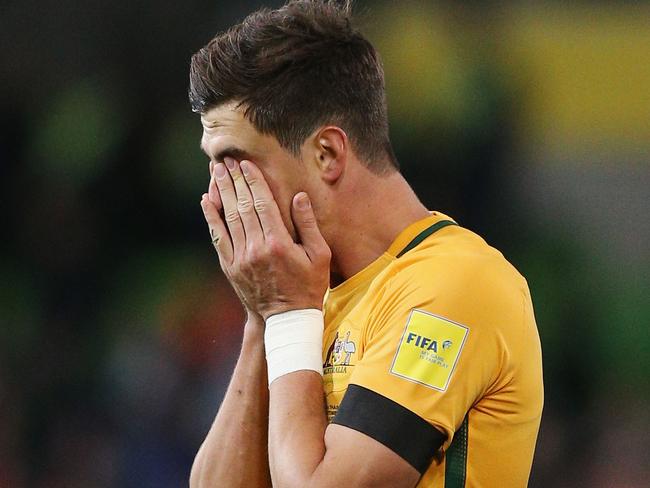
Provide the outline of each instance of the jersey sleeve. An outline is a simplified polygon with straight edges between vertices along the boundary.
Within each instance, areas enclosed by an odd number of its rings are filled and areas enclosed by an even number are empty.
[[[369,314],[360,358],[350,378],[350,384],[333,422],[363,432],[390,448],[422,473],[426,471],[437,451],[448,446],[469,410],[488,390],[504,370],[503,363],[507,352],[501,326],[505,321],[515,321],[522,302],[515,292],[489,280],[461,272],[433,279],[420,270],[400,271],[379,291]]]

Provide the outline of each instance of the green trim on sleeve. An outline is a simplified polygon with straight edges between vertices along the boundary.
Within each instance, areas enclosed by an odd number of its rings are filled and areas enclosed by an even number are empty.
[[[452,442],[446,452],[445,457],[445,481],[444,488],[464,488],[466,483],[468,444],[468,416],[467,414],[460,427],[453,437]]]

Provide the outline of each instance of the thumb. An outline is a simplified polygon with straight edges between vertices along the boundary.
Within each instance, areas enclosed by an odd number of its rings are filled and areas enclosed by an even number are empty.
[[[300,192],[293,197],[292,212],[292,219],[300,238],[301,243],[309,258],[312,262],[320,257],[328,253],[329,249],[318,227],[309,196],[304,192]]]

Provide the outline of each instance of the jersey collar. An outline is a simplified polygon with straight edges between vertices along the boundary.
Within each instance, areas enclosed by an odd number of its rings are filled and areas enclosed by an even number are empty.
[[[397,237],[385,252],[374,261],[351,277],[333,288],[328,288],[325,299],[331,294],[342,295],[347,293],[354,289],[359,284],[367,280],[376,275],[393,260],[399,257],[416,246],[426,238],[437,230],[447,225],[457,225],[451,218],[439,212],[434,211],[430,211],[430,215],[407,226]]]
[[[457,223],[447,216],[439,212],[432,211],[429,216],[413,223],[404,229],[397,237],[386,252],[393,257],[398,258],[416,246],[429,236],[438,230],[448,225],[457,225]]]

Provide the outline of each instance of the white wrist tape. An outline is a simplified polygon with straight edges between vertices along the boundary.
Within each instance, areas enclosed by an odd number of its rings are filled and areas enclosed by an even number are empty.
[[[323,313],[317,309],[306,309],[289,311],[270,316],[266,321],[264,340],[265,344],[269,386],[278,377],[300,370],[313,370],[322,375],[322,347],[324,324]]]

